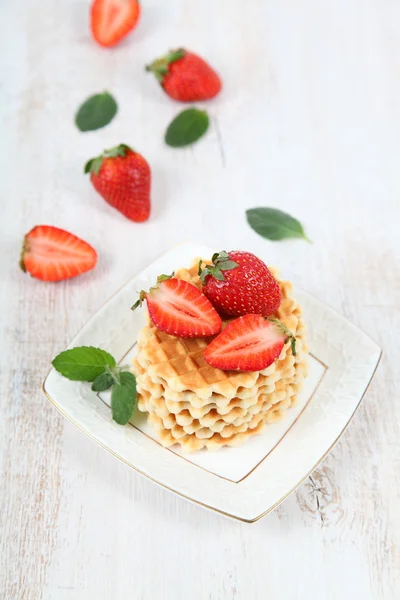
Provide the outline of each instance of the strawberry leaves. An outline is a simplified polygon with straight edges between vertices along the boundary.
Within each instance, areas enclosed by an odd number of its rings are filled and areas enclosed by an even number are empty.
[[[79,130],[83,132],[87,131],[96,130],[105,126],[113,119],[117,112],[118,108],[116,101],[111,94],[106,91],[105,92],[91,96],[81,105],[76,114],[75,119],[75,123]]]
[[[229,255],[226,251],[222,251],[218,253],[214,253],[212,257],[212,261],[213,265],[209,267],[209,265],[202,269],[202,260],[199,261],[198,274],[204,286],[207,276],[212,275],[216,280],[224,281],[225,279],[223,272],[237,268],[239,264],[230,259]]]
[[[273,241],[278,241],[289,238],[302,238],[311,243],[311,240],[307,237],[301,224],[297,219],[286,213],[277,209],[265,207],[248,209],[246,212],[247,220],[251,228],[263,237]]]
[[[156,60],[145,68],[147,72],[152,72],[155,76],[158,81],[162,84],[164,77],[168,74],[169,70],[169,65],[174,62],[182,58],[185,54],[185,49],[178,49],[170,52],[167,55]]]
[[[112,415],[114,421],[122,425],[126,425],[132,416],[136,401],[136,380],[133,374],[116,365],[114,357],[104,350],[93,347],[83,346],[67,350],[59,354],[52,362],[55,369],[62,375],[71,380],[78,381],[93,382],[91,388],[95,392],[104,391],[112,387],[111,403]]]
[[[146,298],[148,294],[157,289],[160,283],[166,280],[173,278],[175,273],[173,271],[171,275],[162,274],[157,277],[157,280],[155,285],[149,288],[149,290],[147,293],[144,289],[139,292],[139,299],[131,306],[131,310],[133,311],[142,306],[143,302]]]
[[[207,112],[199,110],[193,107],[185,110],[178,114],[170,124],[167,129],[165,136],[165,140],[166,144],[172,147],[183,147],[194,143],[205,134],[209,126],[209,118]]]
[[[85,164],[84,171],[85,174],[89,173],[93,173],[97,176],[99,172],[104,159],[109,158],[121,157],[125,157],[128,152],[134,152],[128,145],[124,144],[119,144],[119,145],[107,150],[97,157],[91,159]]]

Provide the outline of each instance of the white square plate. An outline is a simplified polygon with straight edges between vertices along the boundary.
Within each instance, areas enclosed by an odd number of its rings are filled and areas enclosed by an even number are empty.
[[[356,411],[379,363],[381,350],[370,338],[332,309],[300,289],[294,288],[294,296],[302,307],[307,328],[310,351],[310,371],[297,406],[288,410],[282,421],[267,426],[261,435],[255,436],[237,448],[223,448],[214,453],[206,450],[184,455],[179,450],[163,448],[142,413],[134,414],[133,425],[122,427],[112,421],[108,393],[97,395],[91,391],[89,384],[67,380],[52,369],[42,386],[45,394],[60,412],[94,440],[137,471],[166,488],[203,506],[246,522],[253,522],[268,513],[293,491],[317,466],[326,456],[340,437]],[[137,336],[145,321],[144,311],[130,311],[139,290],[149,288],[160,273],[169,272],[186,265],[199,256],[211,256],[213,250],[192,244],[185,244],[172,249],[131,280],[98,311],[68,346],[91,345],[104,348],[124,364],[134,355]]]

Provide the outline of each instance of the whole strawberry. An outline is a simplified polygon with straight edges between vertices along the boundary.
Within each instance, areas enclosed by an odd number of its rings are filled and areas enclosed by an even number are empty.
[[[153,72],[166,93],[175,100],[183,102],[190,102],[206,100],[215,97],[220,91],[222,86],[221,81],[217,73],[201,58],[195,54],[184,49],[172,50],[165,56],[158,59],[146,67],[146,70]]]
[[[202,260],[199,265],[199,273],[203,286],[203,292],[219,312],[229,317],[238,317],[249,313],[261,315],[266,317],[275,313],[279,307],[281,300],[280,286],[264,263],[254,255],[248,252],[236,251],[227,252],[223,251],[212,256],[212,265],[201,268]]]
[[[124,144],[120,145],[105,151],[99,157],[89,160],[85,167],[85,173],[89,173],[93,185],[98,192],[109,204],[117,209],[129,219],[136,222],[142,222],[148,220],[150,213],[150,194],[151,172],[148,164],[144,157]]]

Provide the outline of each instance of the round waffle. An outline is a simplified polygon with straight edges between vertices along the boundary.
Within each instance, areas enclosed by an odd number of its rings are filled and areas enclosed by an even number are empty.
[[[277,361],[261,372],[238,372],[215,369],[206,363],[203,353],[211,339],[184,339],[168,335],[160,331],[150,322],[143,328],[138,337],[138,352],[132,366],[137,379],[138,399],[139,410],[149,413],[148,418],[156,430],[163,445],[168,446],[179,443],[184,451],[191,451],[203,448],[215,449],[225,445],[237,445],[249,436],[261,431],[265,423],[270,423],[280,419],[287,408],[295,403],[302,382],[307,373],[306,347],[304,340],[304,326],[301,320],[301,310],[291,295],[292,285],[288,282],[280,282],[282,297],[280,308],[275,315],[296,335],[297,356],[292,355],[289,343],[285,345]],[[189,269],[180,269],[175,276],[201,287],[196,260]]]

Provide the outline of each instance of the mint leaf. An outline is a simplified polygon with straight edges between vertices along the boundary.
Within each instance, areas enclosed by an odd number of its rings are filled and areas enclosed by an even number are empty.
[[[103,127],[111,121],[117,113],[118,107],[116,102],[112,95],[105,91],[104,93],[91,96],[81,105],[76,114],[75,119],[76,125],[80,131],[86,131],[95,130]]]
[[[93,383],[91,387],[92,391],[99,392],[104,391],[110,388],[114,383],[114,379],[112,375],[108,372],[104,372],[96,378]]]
[[[132,373],[124,371],[120,373],[120,384],[115,384],[112,390],[111,401],[112,416],[114,421],[121,425],[127,424],[132,416],[134,408],[136,404],[136,379]]]
[[[167,145],[174,147],[182,147],[193,143],[203,136],[209,126],[209,119],[208,115],[205,111],[201,111],[195,108],[189,108],[178,114],[168,127],[165,136],[165,141]]]
[[[302,238],[311,243],[307,237],[300,222],[288,214],[277,209],[264,207],[248,209],[246,212],[247,220],[252,229],[257,232],[261,236],[273,241],[277,241],[288,238]]]
[[[116,366],[116,361],[109,353],[101,349],[93,347],[83,346],[81,347],[73,348],[60,353],[52,362],[53,367],[62,375],[70,380],[81,381],[93,381],[105,371],[106,364],[112,367]]]

